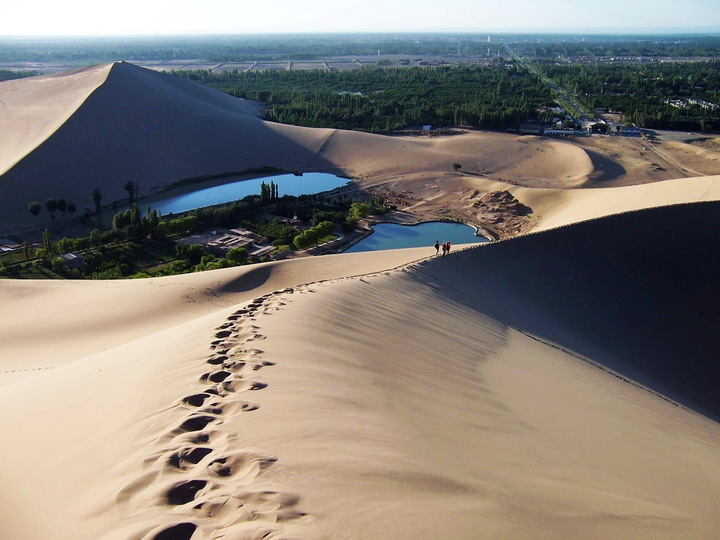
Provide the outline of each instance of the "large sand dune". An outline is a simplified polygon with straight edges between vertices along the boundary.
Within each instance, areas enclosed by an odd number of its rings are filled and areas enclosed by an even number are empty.
[[[714,538],[720,525],[716,510],[720,489],[720,429],[717,423],[659,395],[717,415],[716,387],[717,257],[706,249],[720,225],[718,202],[653,209],[611,217],[407,264],[428,254],[426,249],[322,257],[153,280],[105,283],[0,282],[3,298],[3,385],[0,389],[0,425],[13,436],[0,448],[3,518],[0,537],[17,539],[310,538]],[[610,365],[619,376],[588,361]]]
[[[305,169],[311,160],[319,170],[327,166],[315,154],[329,134],[328,130],[305,130],[263,122],[255,105],[174,76],[145,69],[122,61],[89,71],[92,77],[84,72],[48,78],[43,91],[32,96],[33,103],[10,103],[15,113],[0,137],[1,154],[27,152],[16,164],[5,158],[3,165],[7,168],[0,179],[0,192],[3,196],[2,224],[15,226],[37,222],[27,211],[27,204],[33,200],[43,202],[52,196],[75,202],[79,209],[94,207],[91,196],[94,187],[100,188],[105,203],[124,198],[124,184],[130,180],[138,183],[141,194],[148,195],[158,188],[185,178],[243,170],[270,165],[288,170]],[[68,116],[54,131],[38,128],[32,142],[41,137],[47,137],[31,149],[29,143],[17,148],[15,132],[23,127],[29,113],[36,107],[48,107],[48,103],[59,109],[58,102],[71,110],[53,112],[54,117]],[[0,84],[0,100],[8,93],[25,92],[19,80],[9,89]],[[79,78],[84,85],[68,84]],[[85,100],[77,107],[78,94]],[[28,84],[40,84],[32,78]],[[297,130],[302,136],[292,137]]]

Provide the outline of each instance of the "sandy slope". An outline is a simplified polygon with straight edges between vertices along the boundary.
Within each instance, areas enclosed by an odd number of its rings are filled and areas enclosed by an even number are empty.
[[[427,255],[427,249],[323,257],[155,280],[103,283],[0,282],[9,307],[2,320],[17,312],[18,324],[3,328],[3,366],[31,365],[58,357],[54,369],[13,375],[0,390],[0,426],[17,436],[0,448],[3,518],[0,537],[17,539],[310,538],[714,538],[720,524],[715,507],[720,493],[720,428],[718,424],[564,352],[558,345],[616,365],[658,388],[695,366],[696,370],[672,391],[685,401],[704,396],[712,405],[717,381],[710,330],[717,325],[716,257],[704,248],[719,226],[717,202],[625,214],[473,249],[388,272],[381,271]],[[669,233],[689,239],[674,257],[663,252]],[[69,318],[61,318],[58,306],[74,296]],[[617,327],[633,329],[607,339]],[[616,230],[636,232],[617,239]]]
[[[528,184],[562,186],[571,186],[584,182],[592,171],[592,165],[586,153],[581,149],[568,143],[549,139],[523,137],[519,139],[513,135],[483,132],[471,132],[461,135],[438,137],[392,137],[342,131],[338,130],[328,141],[322,152],[330,161],[342,165],[355,175],[363,177],[371,184],[375,178],[386,181],[390,178],[423,173],[427,176],[450,175],[453,163],[461,163],[463,172],[481,177],[502,178],[508,182],[520,181]]]
[[[3,344],[0,368],[0,387],[41,371],[55,368],[76,360],[187,322],[203,315],[247,301],[256,295],[307,282],[360,274],[397,266],[429,254],[432,248],[370,254],[366,256],[349,254],[342,257],[331,256],[320,259],[299,259],[291,264],[281,261],[223,270],[209,274],[189,274],[160,279],[103,281],[0,280],[0,318],[3,322],[0,332],[0,340]],[[38,331],[42,332],[43,339],[37,339]]]
[[[48,138],[75,112],[93,91],[105,81],[111,65],[100,65],[61,74],[6,81],[0,85],[0,103],[3,111],[0,117],[0,174],[4,173]]]
[[[516,197],[532,207],[536,224],[533,229],[537,231],[570,224],[585,220],[636,210],[690,202],[720,200],[720,176],[706,176],[708,177],[685,178],[664,181],[656,184],[646,184],[629,186],[572,190],[513,188],[509,189]]]

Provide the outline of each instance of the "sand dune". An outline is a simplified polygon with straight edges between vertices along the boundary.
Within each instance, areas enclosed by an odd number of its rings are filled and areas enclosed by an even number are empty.
[[[12,376],[0,390],[0,424],[14,439],[0,448],[4,538],[56,539],[385,538],[713,538],[719,526],[715,505],[720,493],[720,429],[717,423],[658,395],[661,391],[688,405],[717,414],[714,331],[717,324],[716,256],[706,249],[718,228],[718,202],[646,210],[600,219],[405,265],[428,254],[426,249],[332,256],[153,280],[109,283],[0,283],[11,309],[21,313],[18,327],[5,327],[3,364],[44,362],[50,355],[59,359],[53,369]],[[75,294],[70,320],[38,308],[66,301]],[[575,352],[615,368],[621,377],[577,357]],[[25,301],[39,311],[33,316],[20,310]],[[36,346],[43,335],[54,336],[48,347]]]
[[[93,207],[91,195],[94,187],[99,187],[106,203],[127,196],[123,187],[128,180],[138,182],[141,194],[148,195],[155,189],[184,178],[235,171],[271,165],[289,170],[304,169],[310,160],[321,168],[328,166],[314,155],[330,132],[326,130],[302,130],[302,137],[287,137],[295,131],[292,127],[273,127],[258,118],[259,110],[253,104],[170,75],[119,62],[98,70],[95,78],[86,77],[86,87],[78,89],[67,85],[61,76],[56,76],[40,98],[51,102],[58,93],[62,103],[71,102],[79,91],[85,99],[55,131],[0,177],[0,189],[6,202],[0,224],[5,227],[38,222],[27,211],[27,204],[34,199],[42,202],[51,197],[73,200],[80,209]],[[7,132],[3,132],[2,141],[14,140],[14,131],[26,120],[22,113],[28,110],[22,103]],[[0,86],[0,99],[4,99],[6,91],[4,84]],[[15,150],[12,143],[2,142],[9,152]],[[107,77],[98,85],[98,79],[103,73]],[[32,139],[49,134],[45,130]]]
[[[159,279],[103,281],[0,280],[0,318],[3,322],[0,333],[3,349],[0,367],[0,387],[45,370],[53,369],[76,360],[187,322],[203,315],[247,301],[254,296],[316,280],[333,279],[391,268],[422,257],[434,249],[414,249],[371,254],[363,257],[357,254],[295,260],[292,264],[281,261],[223,270],[209,274],[189,274]],[[37,339],[39,329],[44,339]]]
[[[529,189],[522,187],[509,188],[511,192],[518,198],[533,208],[535,223],[533,230],[538,231],[567,225],[583,221],[637,210],[684,203],[720,200],[720,175],[707,177],[685,178],[664,181],[659,183],[617,187],[567,190],[551,189]]]
[[[3,174],[56,131],[82,104],[93,91],[106,80],[109,65],[101,65],[67,73],[7,81],[0,86],[2,95],[2,115],[0,115],[0,174]]]

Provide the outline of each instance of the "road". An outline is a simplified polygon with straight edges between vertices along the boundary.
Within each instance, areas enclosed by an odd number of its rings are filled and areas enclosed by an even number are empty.
[[[516,53],[507,45],[504,46],[510,56],[519,64],[538,77],[546,84],[558,98],[558,99],[565,107],[567,113],[571,115],[576,122],[585,123],[594,121],[595,119],[587,115],[582,108],[575,97],[570,94],[564,89],[560,87],[551,79],[543,73],[529,60],[520,56]]]

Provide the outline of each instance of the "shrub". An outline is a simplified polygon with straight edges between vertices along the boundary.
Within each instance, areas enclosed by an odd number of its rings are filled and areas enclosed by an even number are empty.
[[[236,247],[229,250],[226,255],[226,259],[234,264],[238,265],[242,264],[247,261],[248,257],[247,249],[240,247]]]
[[[293,242],[298,249],[306,249],[317,243],[321,239],[329,235],[332,231],[334,226],[330,221],[325,221],[318,224],[317,226],[309,228],[299,234],[294,238]]]

